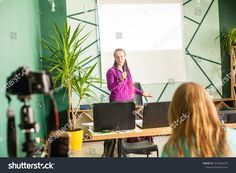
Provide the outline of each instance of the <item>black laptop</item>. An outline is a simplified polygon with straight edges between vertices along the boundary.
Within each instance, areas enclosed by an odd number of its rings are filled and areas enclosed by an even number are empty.
[[[132,102],[127,102],[123,103],[102,103],[94,104],[93,110],[94,122],[94,130],[95,132],[99,132],[107,130],[130,130],[135,128],[135,116],[133,113],[135,109],[135,104]]]
[[[147,103],[144,105],[143,116],[143,120],[139,121],[141,120],[136,121],[136,125],[140,127],[141,128],[150,128],[163,127],[167,127],[169,126],[168,119],[168,111],[170,102],[157,102],[153,103]]]

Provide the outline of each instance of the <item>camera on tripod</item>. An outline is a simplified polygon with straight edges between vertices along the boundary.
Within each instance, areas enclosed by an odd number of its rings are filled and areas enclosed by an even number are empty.
[[[28,67],[24,66],[19,68],[15,71],[7,78],[6,93],[9,103],[9,107],[7,111],[8,123],[8,150],[9,156],[16,157],[16,133],[15,122],[14,117],[15,117],[13,109],[10,106],[11,99],[9,94],[17,95],[21,102],[25,102],[21,109],[21,122],[20,127],[25,134],[25,139],[27,140],[23,144],[23,151],[27,153],[27,157],[32,157],[38,151],[35,140],[31,139],[33,133],[38,132],[39,127],[35,121],[34,123],[33,113],[33,109],[30,107],[29,102],[32,94],[39,93],[48,94],[52,101],[54,112],[51,113],[56,117],[57,121],[58,119],[57,111],[55,103],[52,92],[53,92],[53,82],[49,73],[44,72],[46,71],[38,72],[32,72]]]

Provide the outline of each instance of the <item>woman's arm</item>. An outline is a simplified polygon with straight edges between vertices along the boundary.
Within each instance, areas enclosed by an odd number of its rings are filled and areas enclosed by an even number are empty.
[[[138,95],[141,95],[141,97],[143,92],[135,87],[134,88],[134,93]]]
[[[151,94],[140,90],[135,87],[134,86],[134,90],[135,94],[140,95],[146,97],[152,97],[152,95]]]
[[[107,86],[110,91],[112,91],[116,89],[118,87],[124,84],[124,80],[119,80],[121,79],[116,80],[116,76],[114,75],[116,75],[114,71],[110,70],[109,70],[106,75],[107,81]]]

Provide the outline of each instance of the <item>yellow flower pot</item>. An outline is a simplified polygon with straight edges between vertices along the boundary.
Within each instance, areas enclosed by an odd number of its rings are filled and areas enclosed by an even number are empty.
[[[74,152],[72,151],[77,151],[81,150],[82,146],[83,138],[83,130],[81,129],[77,129],[69,131],[70,135],[70,139],[71,151]]]

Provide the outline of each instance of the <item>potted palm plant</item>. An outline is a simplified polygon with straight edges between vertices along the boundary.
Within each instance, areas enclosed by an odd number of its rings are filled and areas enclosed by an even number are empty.
[[[226,32],[225,32],[221,34],[216,38],[220,38],[221,40],[221,47],[226,50],[229,54],[230,56],[232,53],[232,47],[236,45],[236,29],[235,27],[228,30],[230,31]]]
[[[96,98],[96,94],[91,90],[91,85],[95,83],[101,83],[102,80],[92,75],[95,68],[97,64],[92,64],[91,66],[85,65],[90,61],[92,56],[84,57],[83,56],[82,46],[84,42],[88,37],[90,33],[82,35],[82,32],[84,28],[80,23],[72,33],[71,27],[66,23],[62,32],[56,23],[53,26],[53,33],[49,35],[50,39],[48,40],[43,39],[42,42],[43,46],[50,51],[51,55],[42,59],[47,63],[46,67],[52,74],[55,84],[66,89],[68,97],[68,121],[70,126],[70,130],[74,132],[82,129],[76,129],[75,123],[78,117],[78,113],[80,106],[82,100],[91,97]],[[72,94],[73,90],[79,97],[78,102],[76,107],[74,110],[72,103]],[[73,145],[72,148],[73,151]]]

